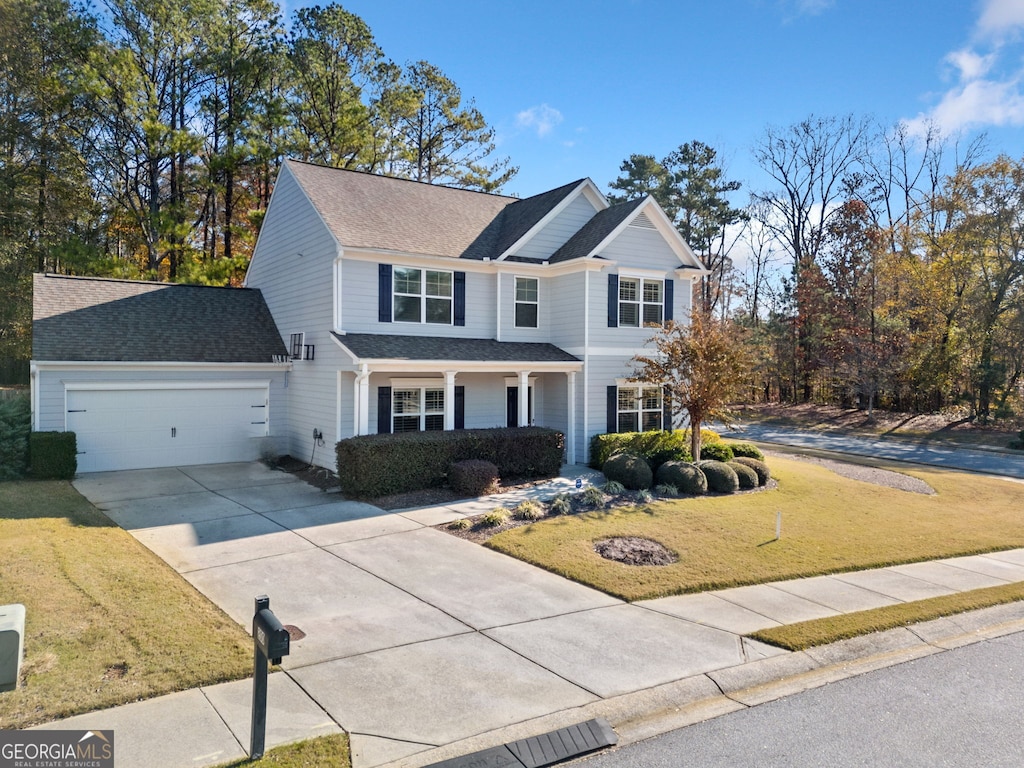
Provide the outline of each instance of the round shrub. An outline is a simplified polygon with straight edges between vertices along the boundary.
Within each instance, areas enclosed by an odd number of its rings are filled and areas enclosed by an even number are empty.
[[[681,461],[688,462],[692,460],[692,456],[687,448],[682,446],[674,446],[661,449],[651,454],[647,459],[652,471],[656,472],[658,468],[668,461]]]
[[[734,460],[726,464],[736,473],[739,483],[739,488],[744,490],[758,487],[759,483],[757,473],[751,468]]]
[[[480,496],[491,491],[496,488],[499,475],[496,465],[488,461],[472,459],[453,462],[449,469],[448,478],[449,484],[453,491],[467,494],[471,496]]]
[[[735,471],[726,463],[715,460],[700,461],[697,465],[707,479],[709,489],[714,492],[731,494],[736,492],[739,488],[739,480]]]
[[[748,442],[733,442],[727,444],[732,451],[735,458],[743,457],[755,459],[760,461],[764,461],[764,455],[762,451],[753,444]]]
[[[653,482],[653,474],[650,467],[644,459],[638,456],[630,454],[618,454],[608,459],[601,470],[609,481],[616,481],[622,484],[626,489],[635,490],[650,488]]]
[[[670,461],[662,465],[657,472],[657,483],[675,486],[680,494],[693,495],[702,495],[707,492],[708,484],[706,477],[695,465],[684,462],[678,461]]]
[[[756,473],[758,480],[758,486],[765,486],[771,477],[769,468],[763,460],[741,456],[736,458],[734,462],[748,467]]]
[[[734,456],[732,449],[727,444],[719,442],[702,443],[701,452],[701,460],[712,460],[724,463],[733,460]]]

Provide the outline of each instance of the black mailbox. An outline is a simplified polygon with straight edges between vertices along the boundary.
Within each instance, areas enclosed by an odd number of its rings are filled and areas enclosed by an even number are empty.
[[[290,636],[274,613],[268,608],[262,608],[255,613],[253,631],[256,644],[272,664],[279,665],[283,657],[289,655],[290,643]]]

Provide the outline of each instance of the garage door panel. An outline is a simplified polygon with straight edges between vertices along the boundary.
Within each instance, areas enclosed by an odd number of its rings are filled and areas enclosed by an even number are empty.
[[[267,387],[208,386],[120,389],[107,386],[102,389],[71,389],[67,391],[68,410],[65,428],[78,434],[79,468],[81,472],[250,460],[259,456],[259,438],[267,434],[266,413]]]

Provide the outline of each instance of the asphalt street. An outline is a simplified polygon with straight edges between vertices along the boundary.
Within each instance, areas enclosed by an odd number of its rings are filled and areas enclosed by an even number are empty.
[[[895,439],[862,437],[821,432],[804,431],[760,424],[747,424],[732,430],[722,430],[722,434],[732,439],[743,439],[802,448],[824,450],[980,472],[1024,479],[1024,455],[972,449],[951,446],[947,443]]]
[[[966,646],[845,680],[691,726],[571,764],[580,768],[652,768],[766,766],[922,766],[1021,766],[1024,749],[1024,731],[1021,727],[1024,684],[1024,632]]]

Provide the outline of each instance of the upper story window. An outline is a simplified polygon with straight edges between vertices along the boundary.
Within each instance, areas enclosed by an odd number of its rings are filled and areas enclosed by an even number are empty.
[[[617,421],[618,433],[662,430],[663,405],[661,388],[656,386],[619,386],[617,392]]]
[[[537,278],[521,277],[515,277],[515,328],[538,328],[538,312],[539,304],[538,297],[539,291]]]
[[[444,430],[444,388],[416,387],[412,388],[394,389],[392,393],[392,429],[394,433],[406,432]]]
[[[452,324],[453,296],[453,272],[429,270],[396,266],[393,270],[393,317],[396,322]]]
[[[628,327],[637,327],[662,323],[664,308],[664,280],[655,279],[624,277],[620,276],[618,282],[618,325]]]

